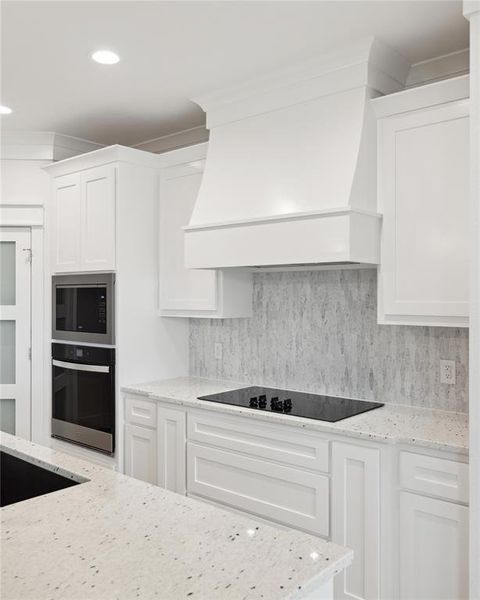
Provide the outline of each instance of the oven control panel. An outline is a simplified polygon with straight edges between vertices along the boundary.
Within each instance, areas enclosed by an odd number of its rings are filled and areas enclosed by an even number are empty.
[[[111,365],[115,364],[115,349],[104,347],[57,343],[52,343],[52,358],[60,360],[75,362],[81,362],[89,364],[98,364]]]

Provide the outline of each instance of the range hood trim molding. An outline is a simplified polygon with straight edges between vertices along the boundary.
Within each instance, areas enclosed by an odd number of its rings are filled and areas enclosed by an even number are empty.
[[[363,209],[348,207],[336,208],[313,211],[309,211],[294,213],[287,213],[280,215],[276,215],[261,217],[238,220],[226,221],[222,222],[183,226],[182,228],[185,232],[223,228],[242,227],[254,224],[259,224],[286,221],[309,219],[318,217],[322,217],[326,218],[341,215],[355,213],[381,220],[383,216],[379,213]]]

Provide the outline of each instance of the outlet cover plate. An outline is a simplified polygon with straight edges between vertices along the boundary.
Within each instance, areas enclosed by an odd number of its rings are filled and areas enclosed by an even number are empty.
[[[440,382],[445,384],[449,384],[451,385],[456,383],[456,364],[454,360],[440,359]]]

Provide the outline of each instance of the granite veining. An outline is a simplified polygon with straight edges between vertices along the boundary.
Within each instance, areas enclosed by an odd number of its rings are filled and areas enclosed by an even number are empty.
[[[335,433],[351,437],[444,450],[468,455],[468,418],[465,414],[399,405],[387,404],[380,408],[333,423],[252,409],[198,400],[198,396],[217,393],[243,387],[242,383],[206,379],[191,377],[184,377],[123,387],[124,391],[143,395],[153,400],[160,400],[187,406],[212,410],[218,412],[248,416],[265,421],[280,423],[315,431]],[[248,385],[257,384],[251,381]]]
[[[232,380],[266,386],[301,390],[329,395],[353,397],[390,403],[460,412],[468,412],[468,330],[464,328],[377,325],[377,282],[376,269],[276,272],[255,273],[253,277],[253,317],[244,319],[190,319],[190,375],[213,379]],[[439,362],[442,358],[456,360],[456,385],[440,384]],[[223,355],[220,361],[214,357],[215,342],[223,344]]]
[[[328,581],[352,562],[353,554],[351,550],[293,530],[285,531],[183,496],[9,435],[1,433],[0,446],[10,453],[56,470],[60,469],[86,481],[82,484],[4,507],[0,510],[1,522],[2,571],[0,594],[2,600],[128,600],[137,598],[167,600],[263,600],[300,599],[313,588]]]

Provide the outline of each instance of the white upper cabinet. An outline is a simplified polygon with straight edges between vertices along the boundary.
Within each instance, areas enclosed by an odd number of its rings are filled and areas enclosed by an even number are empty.
[[[53,271],[57,273],[79,271],[106,271],[115,269],[115,167],[111,165],[105,165],[58,177],[54,184],[53,211],[54,217],[52,231],[53,247]]]
[[[383,214],[383,220],[378,290],[380,323],[452,326],[468,326],[468,262],[469,232],[468,213],[469,153],[468,130],[469,126],[468,89],[468,78],[463,77],[409,90],[373,101],[379,117],[378,149],[379,173],[379,209]]]
[[[77,172],[70,175],[66,175],[55,180],[54,185],[51,228],[52,236],[53,270],[57,272],[79,271],[81,267],[81,240],[80,226],[81,214],[81,193],[80,176]]]
[[[53,273],[111,271],[128,270],[130,278],[142,279],[141,268],[148,269],[152,265],[156,272],[156,249],[147,245],[157,236],[155,217],[159,166],[159,157],[154,154],[118,145],[114,145],[49,164],[43,168],[53,178],[53,196],[49,208],[48,220],[50,231]],[[150,281],[156,284],[154,275]]]
[[[111,165],[106,165],[84,171],[81,175],[81,190],[82,194],[81,209],[81,269],[87,271],[104,270],[115,270],[115,167]]]
[[[251,315],[251,274],[246,270],[234,269],[223,271],[186,269],[184,263],[184,226],[188,225],[201,184],[208,144],[200,144],[191,147],[166,153],[159,157],[162,165],[160,174],[159,247],[160,256],[159,299],[160,314],[164,316],[221,318],[230,317],[242,317]]]

